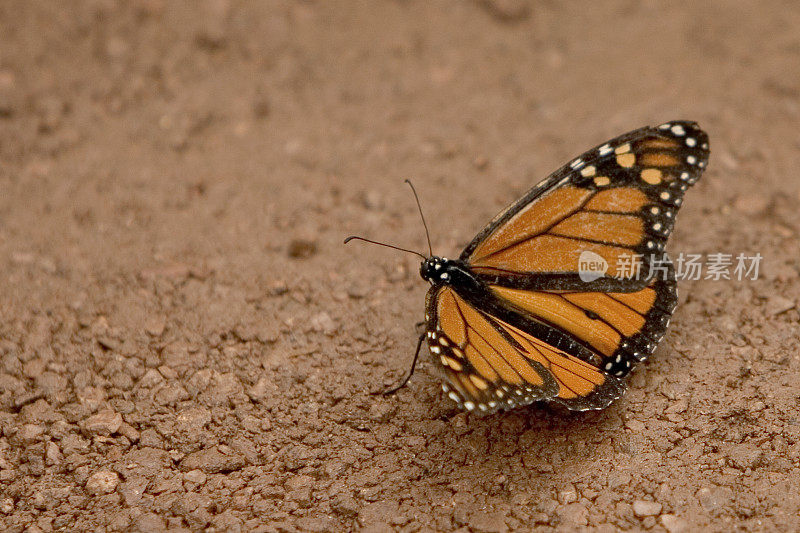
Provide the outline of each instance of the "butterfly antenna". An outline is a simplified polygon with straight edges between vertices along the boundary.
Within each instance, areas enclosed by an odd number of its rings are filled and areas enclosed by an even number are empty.
[[[419,252],[404,248],[393,245],[372,240],[363,237],[357,236],[348,236],[344,241],[344,245],[353,240],[358,240],[386,247],[405,252],[414,254],[424,259],[428,259],[425,255]]]
[[[415,198],[416,202],[422,221],[425,230],[427,242],[428,243],[430,255],[433,256],[431,241],[429,232],[427,224],[422,210],[420,201],[416,190],[414,186],[410,180],[406,179],[405,181],[410,187],[412,191]]]

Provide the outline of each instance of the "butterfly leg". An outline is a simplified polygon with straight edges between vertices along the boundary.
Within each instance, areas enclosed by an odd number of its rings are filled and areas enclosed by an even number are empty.
[[[413,375],[423,341],[426,337],[426,333],[424,331],[419,337],[412,363],[410,371],[408,375],[399,385],[381,393],[385,396],[391,395],[399,390],[405,386]]]

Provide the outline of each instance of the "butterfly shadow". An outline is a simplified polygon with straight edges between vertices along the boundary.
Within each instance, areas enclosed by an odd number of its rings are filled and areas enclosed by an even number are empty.
[[[448,460],[441,473],[443,478],[482,487],[487,491],[511,498],[517,491],[535,500],[537,491],[541,491],[543,497],[551,497],[554,471],[567,476],[576,484],[599,469],[609,470],[605,462],[625,439],[622,413],[625,406],[618,402],[601,411],[572,412],[557,406],[539,404],[486,416],[473,415],[456,410],[443,410],[438,413],[440,419],[448,421],[440,431],[428,436],[427,450],[433,463],[439,464],[445,456]]]

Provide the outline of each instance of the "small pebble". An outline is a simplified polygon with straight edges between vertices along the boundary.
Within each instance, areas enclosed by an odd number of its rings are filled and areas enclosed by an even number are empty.
[[[766,311],[769,316],[775,316],[788,311],[796,307],[796,302],[782,296],[777,295],[769,298],[766,305]]]
[[[329,314],[325,312],[321,312],[316,314],[310,318],[310,325],[313,331],[323,333],[326,335],[332,335],[336,330],[336,324]]]
[[[138,441],[140,437],[140,432],[132,426],[124,422],[120,426],[119,433],[124,436],[130,441],[134,443]]]
[[[45,460],[48,465],[57,465],[61,463],[63,459],[63,456],[58,446],[55,442],[50,441],[46,444],[45,451]]]
[[[558,501],[563,505],[565,505],[576,502],[578,499],[578,494],[576,489],[572,486],[568,486],[568,488],[558,492]]]
[[[383,208],[385,204],[381,195],[379,191],[372,190],[365,193],[362,198],[362,203],[365,208],[372,210],[379,210]]]
[[[135,476],[128,479],[120,485],[120,489],[119,491],[126,505],[131,506],[135,506],[140,502],[149,482],[148,479],[142,476]]]
[[[97,495],[104,494],[108,494],[114,491],[120,482],[118,473],[107,470],[101,470],[91,475],[86,482],[86,489],[89,493]]]
[[[665,514],[660,516],[660,520],[663,527],[670,533],[682,533],[688,530],[688,524],[684,520],[677,516],[673,514]]]
[[[11,498],[3,498],[0,502],[0,513],[6,514],[10,514],[14,509],[14,500]]]
[[[352,496],[344,494],[337,495],[331,502],[330,506],[333,511],[341,515],[348,517],[353,517],[357,515],[360,508],[358,502]]]
[[[530,5],[527,0],[483,0],[481,4],[489,14],[499,22],[510,23],[520,22],[526,20],[531,15]]]
[[[294,239],[289,244],[287,252],[289,257],[297,259],[305,259],[317,254],[317,246],[315,242],[301,239]]]
[[[734,208],[740,212],[747,215],[756,215],[766,210],[769,204],[769,198],[758,194],[746,194],[738,197],[734,202]]]
[[[145,329],[147,333],[154,337],[158,337],[162,335],[165,329],[166,322],[164,316],[152,316],[146,321],[145,325]]]
[[[489,163],[488,159],[486,157],[482,156],[478,156],[473,159],[473,165],[476,169],[481,170],[481,171],[486,169]]]
[[[22,443],[31,443],[37,440],[44,433],[45,427],[41,425],[33,424],[24,424],[15,436],[15,440],[16,440]]]
[[[183,477],[185,481],[198,485],[205,483],[207,478],[206,474],[202,470],[196,469],[194,470],[184,473]]]
[[[83,426],[88,432],[104,435],[110,435],[116,433],[119,429],[122,423],[122,416],[114,411],[109,409],[105,409],[89,417],[84,421]]]
[[[662,504],[657,502],[647,501],[641,500],[637,500],[633,502],[632,507],[635,515],[639,517],[653,516],[657,515],[661,512],[662,508]]]

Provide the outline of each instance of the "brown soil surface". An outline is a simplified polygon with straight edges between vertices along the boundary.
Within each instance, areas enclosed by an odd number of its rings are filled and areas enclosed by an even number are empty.
[[[800,529],[799,334],[800,10],[796,2],[658,2],[388,1],[382,2],[101,0],[77,2],[9,1],[0,3],[0,440],[0,529],[7,531],[93,530],[404,531],[453,530],[484,532],[537,529],[774,531]],[[368,395],[398,380],[409,367],[427,286],[418,278],[418,260],[392,251],[340,242],[354,232],[422,249],[424,233],[404,179],[413,177],[427,209],[436,252],[452,257],[493,214],[570,157],[626,130],[677,118],[698,120],[712,138],[711,168],[688,196],[670,246],[671,252],[760,252],[765,258],[758,281],[684,281],[672,328],[654,357],[632,374],[627,395],[603,412],[571,415],[539,407],[481,418],[459,412],[441,392],[439,378],[427,356],[410,385],[392,398]]]

